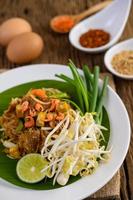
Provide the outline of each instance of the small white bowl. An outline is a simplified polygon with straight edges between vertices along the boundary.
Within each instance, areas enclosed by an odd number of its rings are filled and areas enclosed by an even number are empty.
[[[129,80],[133,79],[133,75],[127,75],[121,74],[114,69],[111,63],[113,56],[122,51],[127,50],[133,50],[133,38],[131,39],[129,39],[119,43],[115,45],[107,51],[104,57],[104,62],[107,69],[112,73],[117,76],[121,78],[127,79],[131,79]]]
[[[90,53],[97,53],[102,52],[114,45],[119,39],[125,27],[129,14],[131,6],[132,0],[116,0],[111,3],[111,4],[101,11],[94,15],[82,21],[72,28],[72,29],[69,34],[69,40],[72,45],[76,48],[82,51]],[[97,48],[86,48],[82,46],[81,45],[79,41],[80,36],[84,33],[88,31],[90,29],[102,29],[110,33],[111,37],[110,41],[105,45]]]

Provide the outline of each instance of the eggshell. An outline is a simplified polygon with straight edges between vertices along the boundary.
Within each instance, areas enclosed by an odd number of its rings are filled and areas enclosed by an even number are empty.
[[[33,32],[29,32],[31,33],[24,33],[20,35],[15,37],[9,44],[7,48],[7,52],[6,52],[8,59],[12,62],[20,64],[26,63],[31,61],[38,57],[41,53],[43,48],[43,41],[41,37],[37,34]]]
[[[4,46],[8,45],[9,42],[15,37],[20,34],[27,32],[31,32],[32,30],[32,28],[30,24],[25,20],[21,18],[12,18],[10,19],[9,19],[2,23],[0,27],[0,44]]]

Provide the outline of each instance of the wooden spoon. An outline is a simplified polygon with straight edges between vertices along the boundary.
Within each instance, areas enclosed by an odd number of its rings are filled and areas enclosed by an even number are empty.
[[[76,15],[63,15],[55,16],[50,22],[50,26],[53,31],[60,33],[68,33],[71,29],[73,26],[86,17],[92,15],[92,14],[97,12],[109,5],[112,1],[113,0],[108,0],[103,2],[102,2],[95,5],[81,13]]]

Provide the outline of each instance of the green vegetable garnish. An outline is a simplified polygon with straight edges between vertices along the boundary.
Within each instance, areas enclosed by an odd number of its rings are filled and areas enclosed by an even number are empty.
[[[94,78],[92,88],[93,88],[92,91],[92,98],[91,103],[90,112],[95,112],[96,105],[97,101],[98,93],[98,86],[99,72],[99,67],[97,66],[95,66],[94,71]]]
[[[18,132],[22,130],[23,128],[23,124],[22,120],[19,120],[18,127],[17,125],[16,131]]]
[[[84,77],[81,76],[78,71],[76,67],[72,61],[70,59],[68,65],[72,73],[73,77],[73,78],[68,77],[65,75],[64,74],[56,75],[57,77],[62,79],[67,83],[73,86],[77,95],[77,98],[78,106],[82,112],[82,113],[91,112],[96,112],[97,114],[96,121],[100,123],[100,122],[102,119],[102,114],[100,114],[102,110],[103,104],[103,100],[105,95],[108,82],[108,77],[105,77],[103,83],[102,89],[101,91],[98,87],[99,75],[100,71],[100,67],[96,66],[94,68],[94,73],[91,73],[89,68],[85,64],[83,67]],[[83,80],[84,78],[85,80],[85,81]]]
[[[85,66],[84,64],[83,69],[84,74],[87,87],[88,91],[92,91],[93,80],[93,76],[90,71],[90,70],[86,64]]]
[[[98,116],[96,120],[97,122],[98,120],[98,118],[101,112],[103,106],[103,102],[106,92],[106,90],[109,78],[106,76],[104,79],[103,86],[99,96],[99,100],[97,104],[96,111],[98,115]]]
[[[55,98],[60,99],[65,98],[69,98],[68,94],[66,93],[58,93],[56,94],[50,95],[50,98]]]

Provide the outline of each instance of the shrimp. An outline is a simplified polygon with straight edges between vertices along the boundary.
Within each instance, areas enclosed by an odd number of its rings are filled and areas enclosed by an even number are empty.
[[[43,100],[43,98],[44,100],[47,96],[45,92],[45,90],[41,89],[33,89],[31,92],[31,94],[37,97],[38,97]]]
[[[24,119],[26,120],[24,124],[25,128],[29,128],[34,126],[35,124],[34,118],[32,116],[28,116]]]
[[[52,99],[51,102],[51,108],[50,106],[49,111],[52,111],[56,109],[60,101],[61,100],[56,99]]]
[[[52,121],[54,118],[53,114],[51,113],[47,113],[46,117],[45,122]]]
[[[39,103],[36,103],[35,105],[35,109],[38,111],[43,111],[44,110],[43,106]]]
[[[34,108],[33,108],[29,110],[29,115],[32,117],[36,116],[37,113],[36,112]]]
[[[21,106],[22,110],[22,112],[24,112],[28,110],[29,106],[29,102],[28,101],[24,101]]]
[[[56,115],[56,120],[60,120],[59,121],[64,119],[64,114],[60,112],[61,113],[58,113],[57,117]]]

